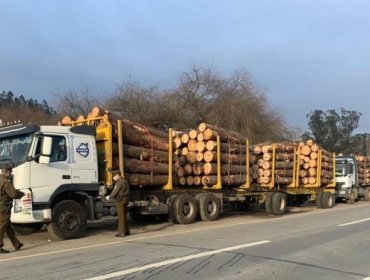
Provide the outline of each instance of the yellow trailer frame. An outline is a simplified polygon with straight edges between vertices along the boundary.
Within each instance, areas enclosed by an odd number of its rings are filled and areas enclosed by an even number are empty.
[[[101,179],[107,186],[111,186],[113,183],[113,177],[111,173],[106,171],[110,168],[113,168],[113,126],[106,115],[79,121],[75,121],[71,122],[71,126],[76,126],[85,125],[94,126],[96,130],[96,141],[98,156],[98,160],[101,165],[98,164],[99,172]],[[123,177],[125,173],[124,165],[123,134],[122,121],[118,119],[117,124],[118,150],[119,165],[118,167]],[[172,130],[173,129],[169,129],[168,135],[169,135],[169,159],[168,182],[161,189],[168,191],[173,189],[173,155],[172,150],[173,152]]]

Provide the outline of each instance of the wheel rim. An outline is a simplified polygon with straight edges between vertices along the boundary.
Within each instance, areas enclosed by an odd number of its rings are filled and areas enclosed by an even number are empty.
[[[185,203],[183,207],[183,213],[185,216],[189,215],[190,211],[191,213],[191,208],[189,204],[190,203]]]
[[[66,210],[62,212],[59,218],[59,222],[60,228],[64,231],[72,231],[76,229],[80,224],[80,219],[79,215],[69,210]]]
[[[331,207],[333,204],[333,200],[332,196],[329,196],[328,201],[328,205]]]
[[[353,200],[354,202],[355,198],[355,193],[353,191],[351,194],[351,200]]]
[[[208,214],[212,214],[215,208],[214,202],[212,201],[210,201],[207,205],[207,212]]]
[[[281,198],[280,201],[280,209],[281,211],[285,209],[286,203],[284,198]]]

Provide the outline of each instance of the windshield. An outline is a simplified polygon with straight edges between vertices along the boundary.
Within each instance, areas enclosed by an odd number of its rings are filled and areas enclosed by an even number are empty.
[[[336,163],[336,176],[339,177],[347,176],[347,171],[346,164],[344,163]]]
[[[25,161],[27,157],[32,141],[32,134],[25,134],[27,135],[22,135],[0,139],[0,161],[3,160],[11,160],[17,165],[20,163]]]

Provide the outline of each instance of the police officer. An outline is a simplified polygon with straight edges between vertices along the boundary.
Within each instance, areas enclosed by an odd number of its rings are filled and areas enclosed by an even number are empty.
[[[114,236],[118,237],[122,237],[130,235],[130,231],[127,218],[127,207],[129,200],[129,195],[130,191],[129,184],[121,175],[119,170],[110,171],[113,175],[113,179],[115,182],[114,187],[110,195],[106,197],[108,200],[113,199],[116,201],[116,207],[119,221],[118,222],[118,233]]]
[[[23,244],[16,238],[15,233],[10,221],[11,214],[11,210],[13,203],[13,199],[18,199],[22,197],[24,193],[15,189],[13,185],[9,180],[11,176],[14,165],[12,162],[2,162],[0,165],[1,170],[0,179],[0,253],[9,253],[8,250],[3,249],[4,244],[3,240],[5,232],[6,233],[16,251],[20,250],[22,248]]]

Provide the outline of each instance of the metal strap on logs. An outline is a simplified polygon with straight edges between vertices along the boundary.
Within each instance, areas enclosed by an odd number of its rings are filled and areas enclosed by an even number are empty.
[[[168,133],[169,137],[169,141],[168,162],[169,167],[168,172],[168,180],[167,184],[162,187],[162,189],[168,191],[173,190],[173,142],[172,133],[172,129],[170,128]]]

